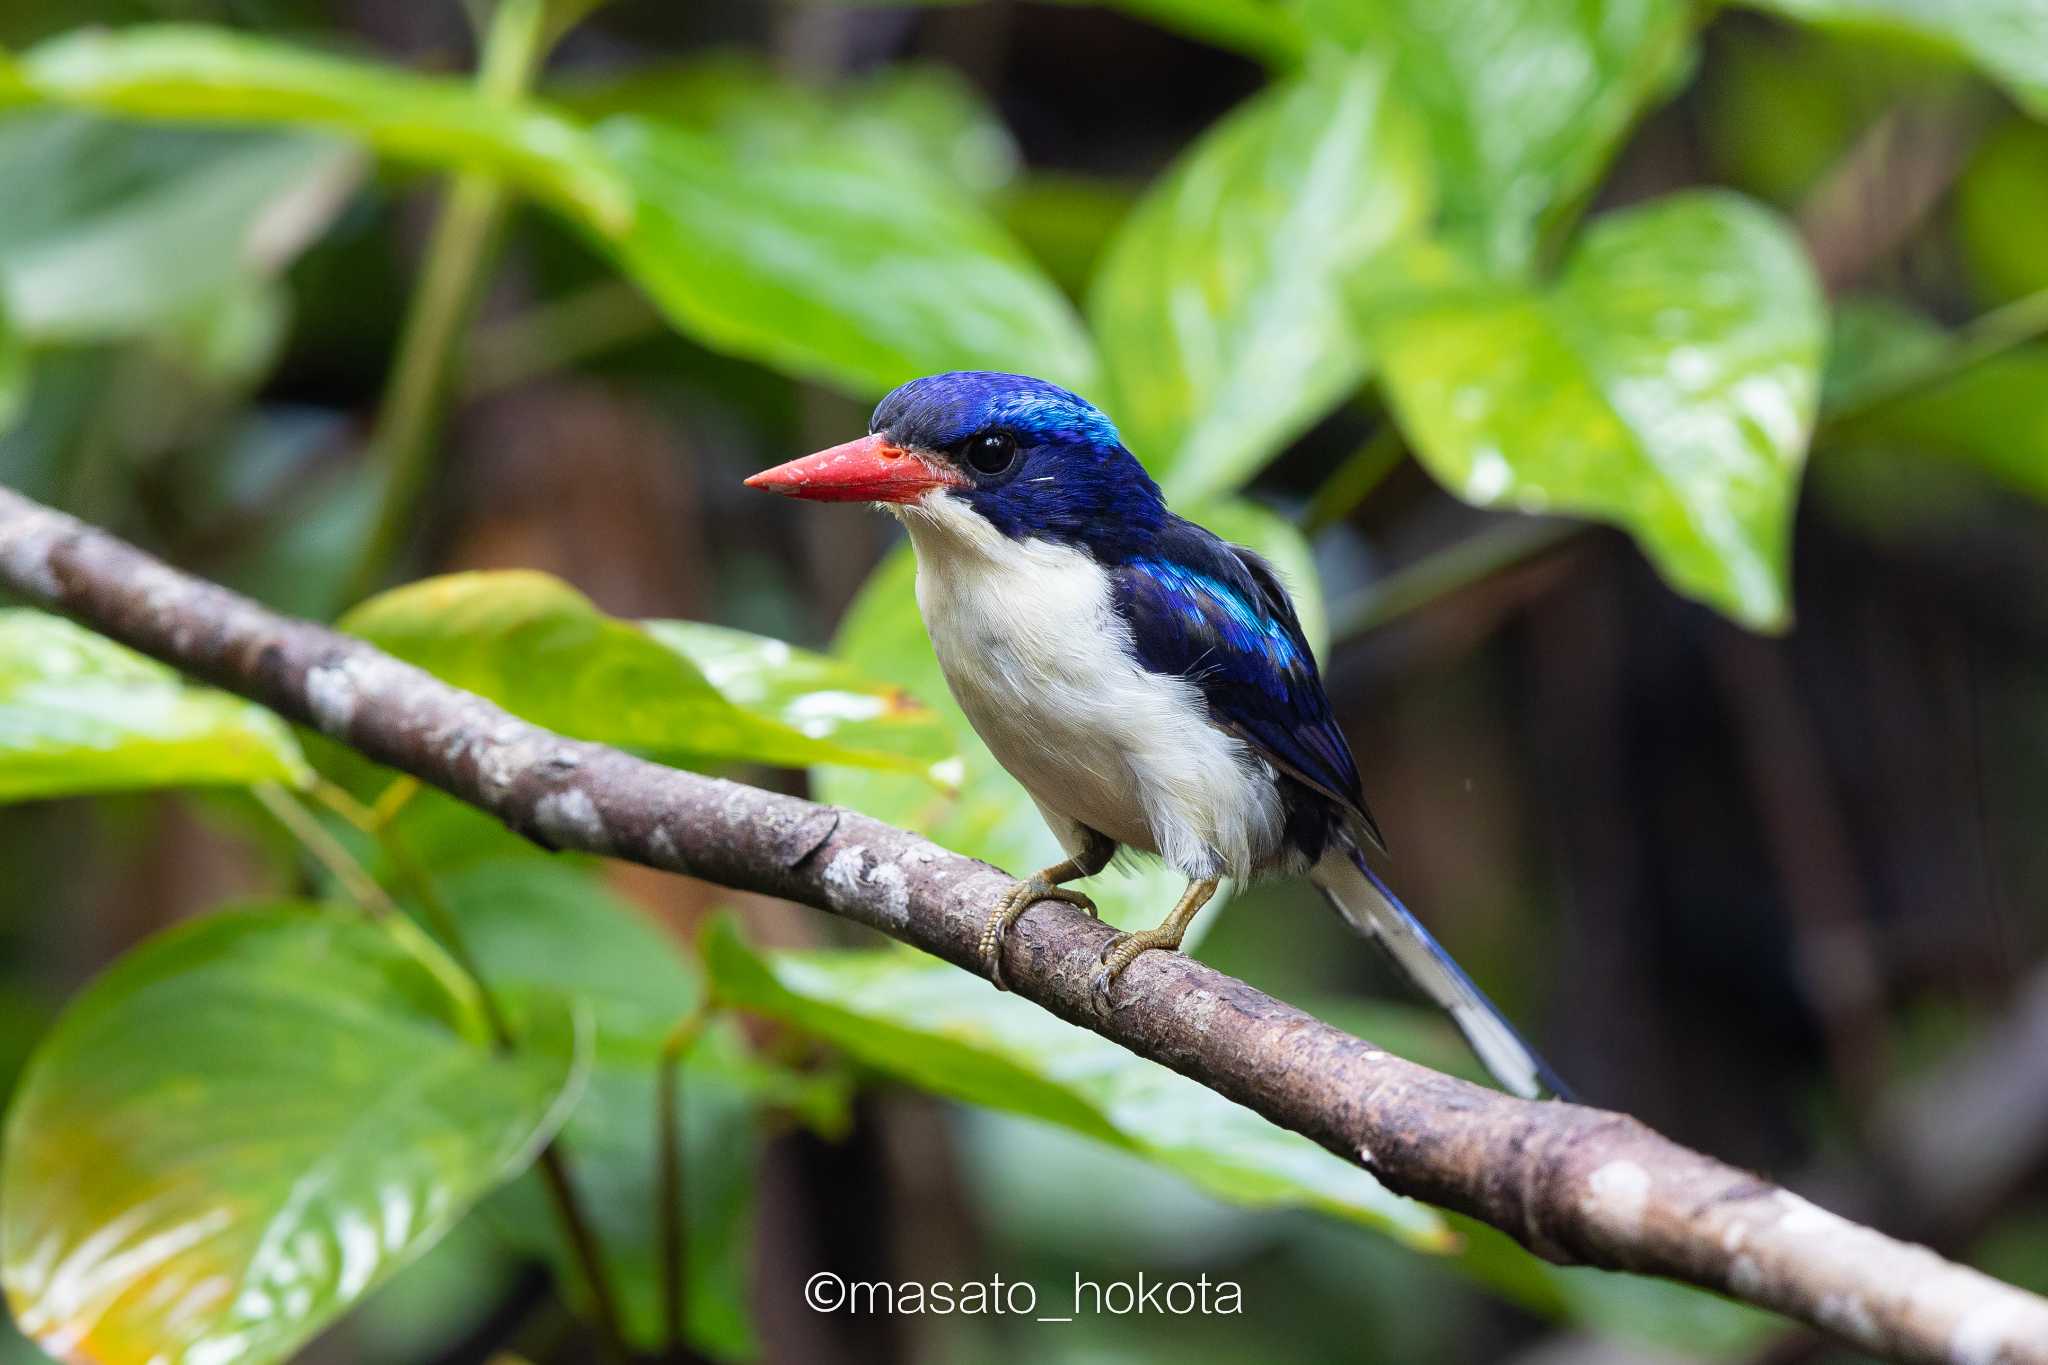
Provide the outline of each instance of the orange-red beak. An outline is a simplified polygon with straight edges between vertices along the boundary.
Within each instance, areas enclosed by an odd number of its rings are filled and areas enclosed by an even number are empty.
[[[747,486],[811,500],[910,503],[936,488],[965,485],[968,481],[962,474],[913,451],[894,445],[879,435],[868,435],[758,473],[745,480]]]

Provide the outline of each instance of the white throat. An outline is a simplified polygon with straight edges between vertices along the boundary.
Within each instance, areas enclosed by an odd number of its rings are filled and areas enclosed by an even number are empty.
[[[1113,607],[1109,576],[1086,550],[1045,540],[1007,538],[963,500],[941,491],[899,510],[918,559],[917,600],[952,693],[995,757],[1031,794],[1070,853],[1081,850],[1083,825],[1127,846],[1158,854],[1187,877],[1246,876],[1270,866],[1280,854],[1283,815],[1272,770],[1238,740],[1213,725],[1198,690],[1181,678],[1149,672],[1137,664],[1128,627]]]

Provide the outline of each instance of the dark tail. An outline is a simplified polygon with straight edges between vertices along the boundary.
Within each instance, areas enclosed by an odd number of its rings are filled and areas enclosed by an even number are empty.
[[[1503,1087],[1528,1099],[1547,1093],[1571,1100],[1569,1089],[1455,961],[1389,889],[1355,848],[1337,847],[1328,852],[1310,875],[1336,910],[1359,931],[1377,942],[1420,990],[1449,1014],[1486,1068]]]

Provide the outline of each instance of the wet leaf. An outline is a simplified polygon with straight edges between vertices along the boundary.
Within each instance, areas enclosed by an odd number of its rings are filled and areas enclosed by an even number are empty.
[[[964,1101],[1039,1118],[1146,1156],[1220,1198],[1253,1206],[1311,1206],[1380,1229],[1416,1247],[1447,1250],[1447,1230],[1432,1209],[1384,1190],[1371,1176],[1196,1083],[1057,1018],[950,965],[898,950],[756,953],[727,920],[714,924],[702,941],[706,964],[721,996],[824,1038],[865,1064],[926,1090]]]
[[[472,1003],[450,996],[441,977],[382,928],[351,914],[296,906],[219,914],[166,932],[129,954],[73,1001],[32,1061],[8,1120],[0,1213],[0,1276],[16,1319],[52,1356],[97,1365],[138,1365],[157,1360],[278,1361],[456,1223],[475,1200],[522,1169],[565,1116],[583,1069],[567,1016],[545,1021],[554,1046],[515,1056],[496,1055],[476,1032]]]
[[[1787,570],[1791,516],[1815,411],[1826,326],[1820,292],[1797,236],[1777,216],[1732,194],[1688,193],[1608,216],[1589,228],[1556,284],[1544,290],[1476,281],[1447,285],[1407,307],[1374,312],[1368,322],[1384,360],[1388,398],[1422,462],[1448,489],[1474,504],[1585,514],[1626,527],[1672,586],[1757,629],[1779,629],[1789,618]]]
[[[454,684],[488,697],[521,717],[571,736],[629,748],[678,762],[846,763],[928,774],[935,759],[930,723],[863,727],[842,741],[838,726],[819,721],[806,731],[784,721],[782,714],[877,711],[880,701],[859,702],[844,691],[856,682],[847,671],[821,669],[819,661],[756,639],[751,666],[729,658],[747,639],[727,634],[725,668],[757,705],[726,696],[673,641],[707,640],[688,628],[667,628],[667,635],[606,615],[563,582],[535,571],[457,573],[409,584],[367,600],[342,617],[341,627]],[[829,678],[835,694],[808,702],[801,686],[778,684],[766,659],[779,651],[798,669]]]
[[[1383,252],[1423,227],[1430,203],[1429,171],[1420,127],[1392,94],[1385,66],[1376,57],[1325,57],[1257,97],[1205,134],[1135,208],[1109,247],[1089,299],[1109,378],[1108,406],[1129,445],[1175,499],[1198,500],[1231,490],[1362,381],[1369,365],[1366,347],[1344,304],[1345,288]]]
[[[27,609],[0,609],[0,801],[159,787],[304,782],[311,772],[287,725],[270,711],[222,692],[188,684],[169,668],[58,617]]]
[[[651,636],[695,665],[721,696],[749,713],[772,718],[808,738],[891,761],[887,764],[950,782],[958,772],[957,751],[942,720],[932,708],[897,684],[881,682],[842,661],[747,632],[697,622],[668,620],[641,623]]]
[[[1515,274],[1531,267],[1544,224],[1591,189],[1643,108],[1671,89],[1686,67],[1692,21],[1678,0],[1296,0],[1304,25],[1317,36],[1390,58],[1395,89],[1424,116],[1437,169],[1445,231],[1488,270]]]

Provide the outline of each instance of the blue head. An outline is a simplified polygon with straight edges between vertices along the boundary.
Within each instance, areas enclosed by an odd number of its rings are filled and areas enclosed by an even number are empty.
[[[965,371],[933,375],[904,384],[881,401],[870,420],[870,433],[946,462],[968,480],[948,490],[1011,539],[1043,538],[1109,549],[1155,528],[1165,515],[1158,487],[1122,443],[1115,425],[1098,408],[1068,390],[1039,379],[1006,373]]]
[[[814,499],[919,504],[940,497],[963,504],[1011,540],[1038,538],[1085,546],[1103,557],[1120,557],[1141,546],[1167,518],[1158,488],[1123,444],[1114,425],[1099,409],[1069,391],[1036,378],[993,372],[948,372],[911,381],[885,397],[873,413],[869,436],[754,476],[748,484]]]

